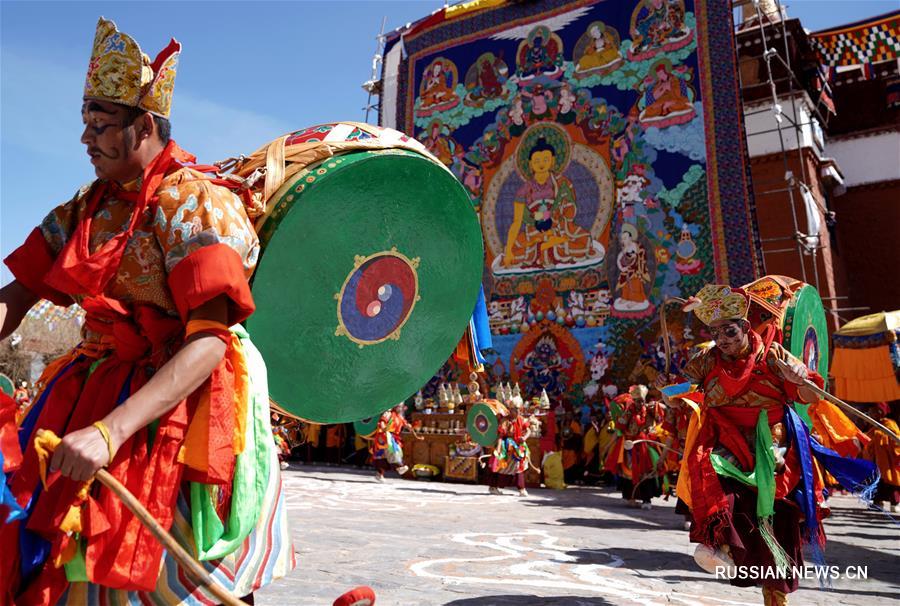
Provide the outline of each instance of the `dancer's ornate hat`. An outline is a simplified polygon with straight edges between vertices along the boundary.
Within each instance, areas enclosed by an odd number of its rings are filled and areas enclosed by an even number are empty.
[[[696,295],[690,298],[684,307],[684,311],[693,311],[697,318],[707,326],[717,321],[746,319],[749,307],[750,300],[749,296],[743,289],[730,287],[726,285],[708,284],[701,289]]]
[[[182,46],[173,38],[152,63],[133,38],[117,30],[115,23],[101,17],[98,22],[85,84],[84,98],[106,101],[139,108],[161,117],[168,118],[170,114],[178,58]]]

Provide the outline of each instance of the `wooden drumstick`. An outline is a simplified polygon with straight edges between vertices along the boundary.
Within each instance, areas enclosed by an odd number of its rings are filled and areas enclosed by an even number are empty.
[[[665,297],[659,309],[661,326],[661,330],[663,338],[663,344],[665,355],[665,368],[664,373],[668,378],[670,367],[671,353],[671,349],[669,341],[669,336],[666,315],[666,306],[671,302],[676,302],[683,305],[686,301],[684,299],[676,297]]]
[[[623,446],[625,450],[631,450],[633,446],[639,443],[646,443],[655,444],[661,446],[666,450],[671,450],[679,455],[683,456],[683,452],[677,449],[655,440],[645,439],[640,439],[636,440],[624,440]]]
[[[225,606],[246,606],[246,603],[236,598],[214,580],[210,574],[184,549],[131,492],[103,467],[96,472],[95,477],[99,482],[111,490],[167,550],[182,568],[187,572],[203,587]],[[38,430],[37,436],[45,441],[48,447],[55,448],[62,440],[52,432],[45,430]]]
[[[888,428],[868,415],[860,411],[836,397],[820,388],[809,380],[804,379],[802,385],[811,390],[821,397],[837,406],[847,412],[865,420],[880,429],[895,441],[900,443],[900,437]],[[776,357],[775,362],[782,371],[788,371],[793,372],[789,365]]]

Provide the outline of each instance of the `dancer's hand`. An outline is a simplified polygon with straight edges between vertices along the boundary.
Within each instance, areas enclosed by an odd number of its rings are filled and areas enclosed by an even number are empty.
[[[795,384],[802,384],[809,378],[809,372],[806,366],[801,362],[794,360],[789,360],[781,366],[782,374],[786,380]]]
[[[68,477],[74,481],[81,482],[88,480],[101,468],[109,463],[109,449],[99,429],[89,426],[66,435],[53,453],[50,466],[51,470],[59,470],[63,476]]]

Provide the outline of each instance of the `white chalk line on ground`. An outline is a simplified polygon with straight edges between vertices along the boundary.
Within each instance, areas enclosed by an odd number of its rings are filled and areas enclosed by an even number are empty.
[[[501,585],[524,586],[545,589],[560,589],[599,594],[607,597],[624,599],[631,603],[652,606],[676,602],[692,606],[714,603],[735,606],[756,606],[755,604],[708,596],[704,596],[668,591],[659,591],[637,586],[634,579],[618,579],[611,576],[614,569],[625,569],[622,558],[607,552],[595,552],[610,558],[607,564],[574,564],[578,559],[557,545],[559,539],[540,529],[505,533],[462,533],[451,535],[450,540],[482,550],[494,551],[500,554],[477,557],[459,557],[435,559],[416,562],[409,565],[410,572],[420,577],[436,579],[447,585]],[[480,567],[489,570],[491,576],[463,574],[464,568],[475,569]]]

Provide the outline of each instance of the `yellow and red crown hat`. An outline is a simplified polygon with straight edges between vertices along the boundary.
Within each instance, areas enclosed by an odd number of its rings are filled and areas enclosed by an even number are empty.
[[[178,58],[182,46],[173,38],[152,63],[133,38],[117,30],[115,23],[101,17],[98,22],[85,84],[84,98],[106,101],[139,108],[161,117],[168,118],[170,114]]]
[[[750,297],[742,288],[735,288],[725,285],[707,284],[698,293],[689,299],[683,310],[688,311],[693,311],[697,318],[706,325],[722,320],[735,320],[746,319],[749,308]]]

